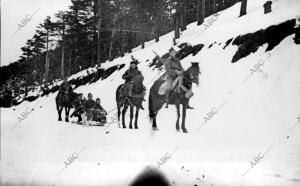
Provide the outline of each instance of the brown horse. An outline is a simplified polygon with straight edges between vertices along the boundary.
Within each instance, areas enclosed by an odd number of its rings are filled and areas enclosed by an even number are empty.
[[[123,128],[126,128],[125,122],[125,118],[126,112],[129,106],[130,106],[130,121],[129,128],[132,129],[133,111],[134,107],[136,108],[135,117],[135,121],[134,125],[135,129],[138,129],[138,125],[137,123],[138,119],[139,111],[142,106],[142,103],[144,99],[144,95],[145,91],[143,84],[143,79],[145,78],[141,75],[134,77],[132,81],[124,85],[123,84],[118,87],[116,93],[116,98],[118,114],[118,121],[120,121],[121,110],[123,107],[122,114],[122,124]],[[125,91],[125,94],[121,92]]]
[[[70,92],[58,92],[58,93],[55,100],[56,102],[56,106],[58,113],[58,121],[62,121],[61,114],[63,109],[65,109],[65,121],[68,122],[69,122],[69,113],[70,109],[74,107],[74,102],[78,95],[77,93],[69,91]]]
[[[186,91],[182,91],[182,89],[190,90],[192,86],[192,83],[199,84],[199,76],[200,72],[198,63],[194,62],[193,62],[191,67],[184,71],[182,79],[182,84],[184,88],[183,89],[182,87],[180,92],[172,90],[170,92],[169,100],[169,104],[172,104],[176,106],[177,111],[177,115],[176,130],[179,131],[180,129],[179,125],[180,113],[180,105],[182,105],[182,123],[181,128],[184,133],[188,132],[185,126],[186,111],[190,97],[186,95]],[[164,74],[157,80],[154,83],[150,90],[149,99],[149,111],[150,121],[152,122],[152,126],[153,130],[158,130],[157,126],[156,119],[157,114],[164,104],[166,99],[166,95],[160,95],[159,96],[158,91],[160,87],[164,82],[165,80],[162,78],[166,76],[166,74]]]

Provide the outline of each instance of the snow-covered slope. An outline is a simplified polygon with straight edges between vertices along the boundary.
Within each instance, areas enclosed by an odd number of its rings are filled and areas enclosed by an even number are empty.
[[[273,12],[264,16],[262,4],[266,1],[250,0],[248,4],[248,15],[238,18],[240,3],[220,13],[217,20],[207,29],[194,23],[190,24],[177,43],[204,44],[203,49],[194,56],[190,55],[182,60],[183,68],[188,68],[191,62],[198,62],[201,70],[200,85],[192,87],[195,94],[189,103],[196,108],[187,112],[186,124],[189,134],[179,133],[175,131],[176,109],[171,105],[168,110],[163,108],[157,116],[159,131],[152,131],[147,110],[139,112],[139,130],[121,129],[116,123],[101,127],[88,127],[57,121],[57,114],[55,106],[55,97],[57,93],[42,97],[32,102],[25,102],[15,107],[1,110],[1,184],[6,185],[128,185],[146,166],[152,166],[161,170],[172,185],[300,185],[300,122],[296,122],[300,114],[300,47],[293,42],[293,34],[287,37],[271,51],[265,52],[267,45],[260,46],[257,51],[235,63],[230,63],[238,47],[230,44],[223,50],[226,41],[239,35],[250,33],[293,19],[299,14],[300,4],[299,0],[273,0]],[[116,110],[115,95],[116,87],[123,82],[121,76],[128,67],[131,53],[123,57],[102,65],[106,69],[115,65],[126,64],[125,68],[115,72],[107,78],[85,86],[78,87],[75,92],[82,92],[86,97],[89,92],[102,99],[102,105],[110,112],[107,120],[113,120]],[[160,37],[158,44],[152,41],[147,43],[145,49],[135,48],[132,55],[140,61],[139,68],[145,77],[144,83],[147,87],[147,99],[150,88],[160,72],[148,67],[155,55],[152,50],[163,56],[172,45],[173,32]],[[86,75],[86,70],[74,75],[70,79]],[[66,167],[67,159],[73,156],[77,157]],[[216,113],[208,120],[207,114],[212,111]],[[27,112],[25,119],[20,120],[23,112]],[[169,156],[167,161],[163,163],[161,158]],[[261,65],[259,70],[254,70],[257,64]],[[143,106],[147,108],[148,100],[145,101]],[[209,48],[210,43],[218,43]]]

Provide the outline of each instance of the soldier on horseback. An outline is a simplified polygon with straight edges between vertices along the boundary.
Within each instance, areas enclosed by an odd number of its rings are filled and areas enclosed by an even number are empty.
[[[167,74],[167,78],[166,80],[161,86],[159,90],[159,94],[164,95],[166,95],[166,104],[165,108],[168,108],[169,100],[169,95],[171,90],[172,90],[175,79],[182,75],[184,71],[179,59],[176,56],[177,52],[175,51],[173,47],[169,50],[169,56],[164,63],[165,69]],[[188,109],[192,109],[194,108],[188,105],[187,108]]]
[[[138,62],[137,60],[133,58],[133,60],[131,61],[129,69],[127,70],[126,71],[123,75],[122,77],[125,81],[125,84],[130,83],[133,78],[134,77],[140,75],[141,75],[143,74],[139,71],[137,66]]]
[[[132,88],[131,84],[135,77],[139,77],[137,76],[143,77],[142,73],[139,71],[137,66],[138,62],[133,56],[131,56],[132,60],[130,63],[130,66],[128,70],[124,73],[122,77],[125,81],[122,92],[122,97],[123,101],[126,96],[129,95],[130,91],[133,91],[129,89]],[[143,106],[141,106],[141,109],[144,110]],[[143,88],[144,90],[145,92],[145,88]]]

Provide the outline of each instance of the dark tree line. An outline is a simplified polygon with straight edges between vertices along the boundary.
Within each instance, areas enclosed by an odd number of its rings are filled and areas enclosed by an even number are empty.
[[[204,18],[235,4],[239,0],[71,0],[72,4],[67,11],[60,11],[56,13],[54,17],[47,17],[36,29],[34,36],[26,42],[25,46],[21,48],[22,54],[19,60],[9,65],[0,68],[1,80],[1,85],[5,84],[7,80],[13,77],[17,77],[22,80],[24,86],[31,86],[49,82],[56,79],[60,79],[73,74],[79,71],[96,65],[101,66],[105,61],[113,59],[131,52],[131,49],[141,44],[144,48],[144,42],[154,39],[159,42],[159,37],[175,29],[175,39],[180,37],[180,31],[186,30],[186,24],[197,21],[199,25],[203,23]]]

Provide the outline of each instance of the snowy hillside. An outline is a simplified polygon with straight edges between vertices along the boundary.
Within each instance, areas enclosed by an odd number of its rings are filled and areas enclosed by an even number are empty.
[[[300,45],[296,45],[293,40],[294,34],[289,34],[290,23],[300,14],[300,0],[273,0],[273,13],[263,14],[263,5],[265,1],[255,0],[248,0],[247,16],[239,17],[240,2],[221,12],[214,23],[206,29],[203,25],[190,24],[178,40],[178,46],[183,43],[189,43],[192,47],[202,43],[204,47],[195,55],[189,55],[181,60],[182,64],[186,70],[193,62],[199,62],[201,72],[199,86],[193,86],[194,95],[189,102],[196,109],[187,111],[186,126],[190,133],[175,132],[176,108],[172,106],[159,112],[157,120],[159,131],[152,130],[148,115],[148,96],[150,88],[162,72],[153,66],[149,67],[155,55],[152,50],[162,56],[169,50],[173,43],[174,32],[162,36],[159,43],[151,41],[145,44],[145,49],[135,48],[133,53],[104,64],[102,68],[106,70],[117,65],[112,74],[95,82],[78,87],[74,91],[83,93],[85,98],[90,91],[95,98],[100,97],[104,108],[109,111],[108,120],[113,122],[116,113],[115,92],[117,87],[124,82],[121,77],[127,68],[132,55],[141,62],[138,66],[145,78],[144,83],[147,88],[146,102],[142,103],[146,110],[139,112],[139,130],[119,128],[116,122],[103,127],[83,127],[75,124],[57,121],[58,118],[55,103],[57,91],[30,102],[25,101],[16,107],[1,109],[1,185],[129,185],[139,173],[147,167],[155,167],[161,171],[172,185],[300,185],[300,179],[300,90]],[[233,57],[242,45],[236,37],[270,28],[270,26],[275,26],[270,32],[274,32],[270,38],[256,43],[264,43],[252,52],[233,63]],[[69,77],[69,80],[87,76],[87,70]],[[281,36],[276,35],[276,27],[283,23]],[[74,157],[73,162],[66,166],[67,158]],[[271,50],[267,49],[270,43],[275,46]],[[283,36],[280,42],[273,41]],[[89,72],[96,71],[96,68],[90,68]],[[160,159],[168,157],[165,163]],[[23,112],[28,113],[21,119]],[[128,127],[129,118],[127,117],[126,123]]]

